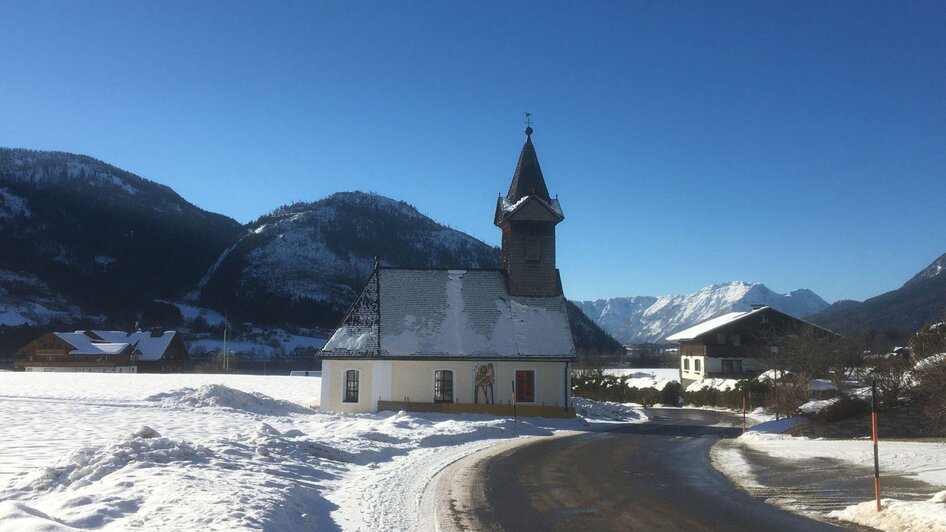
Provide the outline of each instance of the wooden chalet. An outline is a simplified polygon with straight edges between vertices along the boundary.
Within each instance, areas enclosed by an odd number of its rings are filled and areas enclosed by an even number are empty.
[[[832,332],[767,306],[755,305],[750,311],[729,313],[709,320],[669,336],[667,341],[679,343],[680,370],[681,382],[684,388],[695,381],[713,378],[723,378],[738,379],[751,378],[768,369],[779,348],[779,339],[792,334],[798,334],[807,330],[815,330],[827,335],[838,336]]]
[[[53,332],[47,333],[17,351],[16,356],[21,358],[15,365],[27,371],[59,372],[164,373],[179,372],[183,370],[188,359],[188,353],[180,334],[175,331],[162,331],[154,329],[150,331],[138,331],[129,333],[121,331],[97,331]]]

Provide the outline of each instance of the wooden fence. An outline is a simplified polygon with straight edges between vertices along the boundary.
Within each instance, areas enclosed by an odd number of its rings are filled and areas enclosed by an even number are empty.
[[[516,415],[523,417],[568,418],[575,417],[575,410],[570,407],[537,405],[485,404],[438,403],[405,402],[390,401],[378,401],[378,411],[388,410],[392,411],[431,412],[452,414],[461,413],[487,414],[499,416],[512,417]]]

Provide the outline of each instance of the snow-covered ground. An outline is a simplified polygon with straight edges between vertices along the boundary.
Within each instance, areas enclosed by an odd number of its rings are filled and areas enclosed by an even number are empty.
[[[662,390],[669,382],[679,382],[679,370],[675,368],[613,368],[604,370],[605,374],[619,377],[623,376],[627,376],[627,386],[634,388],[645,388],[652,387],[658,390]]]
[[[696,392],[705,389],[715,389],[721,391],[734,390],[739,381],[737,379],[715,378],[710,378],[691,382],[684,391],[691,392]]]
[[[946,443],[938,442],[882,441],[879,445],[879,461],[883,475],[896,475],[925,482],[940,492],[927,501],[908,501],[883,499],[883,512],[877,513],[874,500],[829,513],[829,516],[884,530],[897,531],[946,530]],[[781,420],[761,423],[753,427],[737,440],[740,444],[775,458],[801,463],[817,464],[819,460],[838,460],[866,468],[873,468],[873,449],[871,440],[834,440],[812,439],[781,434],[805,418],[785,418]],[[741,457],[737,448],[714,449],[714,464],[738,482],[747,487],[758,486],[750,467]]]
[[[423,494],[432,476],[455,460],[502,440],[551,434],[560,430],[593,430],[602,424],[584,420],[514,420],[489,416],[386,413],[375,415],[343,415],[312,410],[319,398],[321,379],[313,377],[176,374],[168,375],[31,373],[3,372],[0,381],[0,530],[71,530],[75,528],[118,529],[138,528],[231,530],[236,529],[305,530],[322,528],[404,530],[423,529],[431,517],[421,510]],[[580,401],[576,406],[586,415],[641,423],[647,419],[640,408]]]

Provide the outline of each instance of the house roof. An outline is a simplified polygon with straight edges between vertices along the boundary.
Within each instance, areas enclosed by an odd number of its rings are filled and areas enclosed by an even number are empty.
[[[165,331],[159,336],[153,336],[149,331],[139,331],[128,333],[121,331],[91,331],[105,341],[114,342],[123,342],[134,346],[140,352],[139,361],[153,361],[160,360],[164,355],[177,333],[176,331]]]
[[[840,336],[834,332],[809,322],[784,313],[768,306],[762,306],[749,311],[739,312],[731,312],[703,322],[667,337],[665,340],[675,342],[693,340],[705,334],[713,332],[718,329],[749,317],[759,313],[767,312],[779,314],[787,317],[795,321],[825,332],[835,336]]]
[[[97,331],[78,331],[52,334],[73,346],[74,350],[70,351],[69,355],[113,355],[122,354],[127,348],[131,347],[139,352],[139,361],[152,361],[161,360],[177,333],[176,331],[166,331],[159,336],[152,336],[150,332],[140,331],[129,333],[121,331]]]
[[[752,314],[760,312],[770,307],[762,307],[751,311],[739,312],[731,312],[703,322],[667,337],[667,341],[681,341],[692,340],[702,335],[713,331],[723,326],[745,318]]]
[[[74,349],[67,354],[73,355],[115,355],[120,354],[130,346],[127,342],[111,342],[98,340],[80,331],[69,333],[54,333],[54,335],[71,345]]]
[[[322,353],[327,356],[398,358],[488,357],[493,358],[573,358],[576,354],[567,315],[565,297],[517,297],[509,294],[504,272],[500,270],[430,270],[379,268],[374,273],[346,318],[323,348]]]
[[[531,127],[527,131],[527,138],[521,152],[520,156],[509,190],[506,197],[511,203],[515,203],[524,197],[531,195],[535,195],[547,203],[551,204],[551,199],[541,170],[534,146],[531,140]]]

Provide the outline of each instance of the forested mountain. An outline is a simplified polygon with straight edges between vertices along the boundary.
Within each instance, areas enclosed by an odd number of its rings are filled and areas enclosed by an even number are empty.
[[[278,209],[247,225],[236,242],[221,253],[189,298],[202,306],[227,310],[239,319],[267,325],[288,323],[303,326],[335,327],[372,272],[376,255],[382,265],[419,268],[498,268],[499,251],[464,233],[444,226],[421,214],[409,204],[378,195],[359,192],[341,192],[312,203],[298,203]]]
[[[238,235],[241,226],[230,218],[198,209],[169,188],[92,158],[74,154],[16,149],[0,149],[0,258],[0,293],[6,300],[4,323],[42,320],[48,310],[49,318],[61,318],[78,313],[134,324],[135,315],[153,299],[181,297],[188,286],[195,284],[215,257]]]
[[[848,335],[856,335],[874,332],[882,332],[893,340],[903,341],[925,324],[941,320],[946,310],[946,253],[912,278],[899,288],[869,299],[863,302],[847,301],[837,302],[818,314],[811,316],[811,321]]]
[[[333,329],[367,280],[377,256],[382,265],[423,268],[499,268],[499,250],[463,233],[437,223],[404,202],[362,192],[341,192],[315,202],[286,205],[244,226],[225,216],[204,211],[181,198],[171,189],[85,155],[0,148],[0,334],[0,351],[9,351],[46,328],[72,329],[91,325],[127,329],[140,320],[142,326],[191,327],[208,332],[222,323],[221,314],[228,314],[231,323],[265,337],[265,328],[292,330],[304,335]],[[606,353],[619,345],[579,312],[570,312],[578,345]]]

